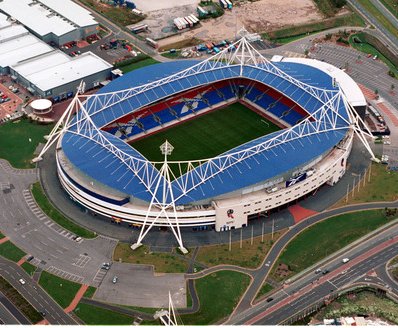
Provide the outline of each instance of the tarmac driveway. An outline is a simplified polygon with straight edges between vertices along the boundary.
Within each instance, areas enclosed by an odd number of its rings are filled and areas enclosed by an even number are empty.
[[[162,308],[168,307],[168,296],[170,291],[175,308],[186,307],[186,286],[184,274],[163,274],[154,273],[152,266],[144,265],[138,265],[115,262],[111,267],[108,273],[97,290],[94,296],[95,300],[111,303],[125,305],[130,305],[143,307]],[[111,282],[116,275],[118,279],[116,283]]]

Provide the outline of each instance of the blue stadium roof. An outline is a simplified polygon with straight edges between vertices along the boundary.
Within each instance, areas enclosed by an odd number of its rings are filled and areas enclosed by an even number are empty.
[[[296,167],[301,166],[332,148],[342,140],[348,129],[346,120],[348,116],[343,101],[338,106],[340,117],[335,119],[340,130],[332,130],[293,140],[252,156],[215,175],[209,174],[208,180],[196,186],[198,175],[190,174],[187,184],[183,181],[188,177],[184,175],[173,181],[173,192],[178,204],[184,204],[210,198],[255,184],[281,174]],[[87,106],[93,123],[98,127],[102,127],[123,116],[147,105],[181,92],[206,84],[232,78],[247,78],[268,85],[289,97],[313,115],[328,99],[310,94],[287,79],[264,70],[260,67],[244,66],[242,72],[239,66],[227,66],[220,63],[216,68],[210,71],[196,73],[155,87],[110,106],[96,113],[98,109],[103,108],[110,96],[105,94],[103,99],[89,100]],[[117,157],[95,141],[84,136],[85,131],[79,131],[80,135],[75,134],[76,127],[72,127],[64,136],[62,142],[63,151],[73,165],[92,178],[120,191],[149,202],[153,196],[142,181],[158,175],[158,171],[150,164],[139,170],[129,167],[126,162]],[[198,63],[197,61],[179,61],[158,64],[136,70],[117,79],[100,90],[101,94],[131,88],[169,76]],[[332,79],[326,73],[306,65],[284,62],[273,64],[279,69],[296,79],[316,88],[339,91],[332,84]],[[119,149],[141,163],[147,161],[139,152],[121,140],[106,132],[101,131],[101,136],[107,139],[110,145]],[[228,151],[226,155],[249,148],[284,133],[283,130],[257,139]],[[212,172],[209,162],[196,167],[195,172]],[[179,187],[181,185],[197,187],[184,194]],[[76,115],[75,120],[80,119],[82,111]],[[315,127],[317,121],[310,123]],[[298,131],[299,127],[297,126],[292,129]],[[314,118],[320,118],[317,113]]]

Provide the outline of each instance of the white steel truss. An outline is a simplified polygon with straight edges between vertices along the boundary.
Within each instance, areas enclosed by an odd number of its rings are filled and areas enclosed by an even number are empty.
[[[163,325],[168,326],[178,326],[177,318],[176,313],[172,299],[170,291],[169,292],[169,299],[168,310],[164,310],[164,309],[161,310],[156,312],[154,316],[154,319],[160,319]]]
[[[371,137],[370,132],[362,129],[365,125],[356,112],[350,107],[342,90],[326,90],[308,85],[290,76],[275,66],[250,45],[251,44],[244,37],[232,45],[237,49],[230,52],[226,49],[211,58],[180,72],[163,79],[140,86],[120,91],[84,96],[77,93],[67,110],[52,131],[46,145],[36,160],[40,160],[43,155],[58,138],[66,133],[86,139],[101,146],[109,152],[131,171],[145,187],[151,198],[143,226],[137,241],[132,247],[133,250],[142,245],[142,241],[156,222],[160,219],[167,223],[174,235],[182,252],[186,252],[179,227],[176,206],[177,202],[191,191],[216,176],[258,154],[264,154],[276,147],[287,144],[294,148],[290,142],[310,136],[334,131],[343,133],[348,129],[353,129],[374,159],[376,159],[365,137]],[[196,74],[220,69],[226,66],[235,70],[239,67],[239,73],[232,77],[242,77],[244,68],[253,67],[282,78],[308,93],[323,105],[298,124],[282,131],[278,134],[259,143],[238,151],[224,154],[213,158],[191,161],[167,161],[167,153],[162,162],[152,162],[120,149],[106,137],[93,121],[92,116],[100,113],[112,106],[119,105],[137,95],[149,92],[155,88],[189,76],[194,78]],[[179,178],[170,168],[170,164],[177,165],[181,169]],[[150,214],[152,219],[154,210],[157,213],[155,219],[148,224]],[[71,121],[71,114],[78,110],[76,117]],[[114,120],[124,115],[113,113]],[[348,117],[341,114],[347,110]]]

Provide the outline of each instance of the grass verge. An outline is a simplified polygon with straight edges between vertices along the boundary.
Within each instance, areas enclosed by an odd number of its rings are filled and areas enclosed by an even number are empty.
[[[75,316],[76,315],[83,321],[88,325],[131,325],[134,319],[132,317],[95,306],[83,303],[79,303],[74,311]]]
[[[353,198],[351,192],[349,195],[347,203],[345,197],[332,207],[335,208],[349,204],[372,202],[379,201],[392,201],[398,199],[398,172],[392,171],[388,171],[386,166],[381,164],[372,163],[370,174],[371,178],[369,183],[369,171],[367,172],[366,177],[365,186],[363,186],[363,178],[361,181],[361,186],[359,192],[357,187],[355,190]]]
[[[18,262],[22,257],[26,255],[26,253],[16,246],[10,241],[7,241],[0,245],[0,255],[14,262]]]
[[[92,298],[97,288],[93,287],[94,286],[89,286],[85,293],[84,293],[83,297],[88,298]]]
[[[140,68],[158,63],[160,63],[158,61],[152,58],[145,56],[140,60],[128,63],[128,64],[118,66],[118,68],[122,70],[124,72],[122,73],[127,73],[137,69]]]
[[[7,299],[11,301],[34,325],[44,319],[43,318],[38,311],[36,311],[30,303],[14,288],[13,288],[11,284],[2,277],[0,277],[0,289]]]
[[[39,207],[43,210],[44,213],[58,224],[64,228],[77,235],[86,238],[92,238],[97,237],[95,233],[91,231],[86,229],[79,225],[73,222],[62,214],[50,203],[45,194],[39,182],[37,182],[32,185],[32,194]]]
[[[257,300],[263,297],[263,296],[267,294],[274,289],[270,284],[266,283],[260,288],[260,289],[257,294],[255,300]]]
[[[397,18],[398,18],[398,4],[396,0],[380,0],[381,3]]]
[[[281,39],[283,44],[284,39],[289,38],[296,37],[296,36],[300,38],[308,35],[314,33],[341,26],[364,26],[366,25],[363,19],[359,15],[354,12],[352,13],[323,20],[324,21],[318,22],[305,24],[292,26],[269,32],[263,35],[266,38],[270,39],[278,44]],[[287,43],[288,40],[284,42]]]
[[[39,285],[44,288],[47,292],[62,308],[66,308],[71,302],[75,296],[81,285],[77,283],[66,280],[51,274],[45,271],[44,270],[41,274],[39,281]]]
[[[149,248],[145,246],[143,246],[136,250],[132,251],[129,244],[119,242],[114,251],[113,258],[114,261],[119,261],[120,258],[123,262],[128,263],[143,264],[154,265],[155,271],[165,273],[182,273],[187,271],[188,267],[188,262],[172,254],[168,253],[157,253],[151,252]],[[188,258],[189,254],[188,253],[187,260]]]
[[[393,35],[397,38],[398,38],[398,31],[395,27],[378,9],[370,0],[358,0],[358,1],[362,6],[367,11],[387,30]]]
[[[195,281],[195,285],[200,301],[200,310],[196,313],[188,315],[182,315],[180,317],[184,325],[206,325],[215,324],[227,316],[232,313],[240,298],[248,286],[250,282],[249,276],[238,272],[230,271],[220,271]]]
[[[229,245],[225,244],[200,247],[196,260],[200,263],[206,264],[208,266],[215,266],[221,264],[227,264],[250,268],[255,268],[259,266],[268,252],[272,245],[286,230],[275,232],[273,240],[271,238],[271,234],[264,235],[264,242],[261,241],[262,237],[260,236],[253,239],[253,246],[250,240],[244,240],[242,243],[242,248],[240,248],[240,241],[231,243],[231,251],[229,251]]]
[[[344,214],[327,219],[316,224],[306,229],[298,235],[285,247],[272,270],[271,277],[279,282],[300,272],[363,236],[394,219],[394,217],[386,217],[384,210],[370,210]],[[277,268],[279,264],[284,264],[288,266],[288,270],[283,276],[277,273]]]
[[[36,271],[37,267],[27,262],[25,262],[20,266],[31,276],[33,276],[34,272]]]
[[[398,69],[394,64],[393,62],[392,62],[378,50],[373,46],[365,41],[364,42],[363,33],[357,33],[352,35],[351,35],[349,39],[349,43],[353,48],[366,54],[370,54],[373,56],[377,55],[377,58],[386,64],[398,79]],[[355,39],[361,41],[360,43],[356,42],[354,42]]]
[[[13,167],[21,169],[35,167],[31,162],[34,151],[40,142],[45,143],[44,135],[49,134],[53,126],[54,125],[41,125],[33,123],[26,119],[22,119],[14,122],[10,122],[0,125],[0,158],[8,160]]]

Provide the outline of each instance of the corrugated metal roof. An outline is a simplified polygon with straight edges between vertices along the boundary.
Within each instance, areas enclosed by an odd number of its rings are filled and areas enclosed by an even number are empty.
[[[20,62],[35,56],[41,55],[49,52],[53,50],[50,46],[31,34],[27,33],[27,30],[18,25],[13,25],[0,30],[0,67],[6,67],[13,66]]]
[[[37,2],[33,2],[30,0],[4,0],[0,2],[0,9],[8,15],[11,16],[40,36],[44,36],[50,33],[52,33],[57,36],[61,36],[76,29],[71,23],[58,16]]]
[[[58,50],[52,52],[32,59],[18,65],[13,66],[13,69],[40,89],[46,91],[73,81],[78,80],[104,70],[112,68],[112,65],[103,60],[94,54],[90,52],[85,53],[77,57],[71,58],[68,55]]]
[[[81,6],[69,0],[39,0],[40,2],[74,23],[80,27],[84,27],[93,25],[98,24],[92,16],[90,12]]]

